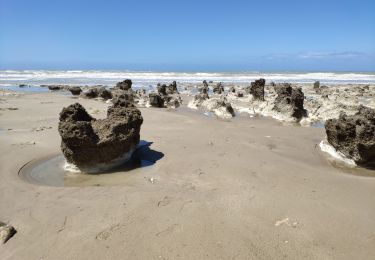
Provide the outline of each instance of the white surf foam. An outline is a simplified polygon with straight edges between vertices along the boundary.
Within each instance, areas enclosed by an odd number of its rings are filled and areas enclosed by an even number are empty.
[[[322,140],[319,145],[319,146],[322,151],[327,153],[337,160],[342,162],[351,167],[355,167],[356,165],[356,163],[354,161],[354,160],[347,158],[345,155],[338,151],[326,141],[324,140]]]
[[[59,71],[37,70],[0,70],[0,83],[18,84],[20,83],[47,84],[114,84],[119,81],[128,78],[132,79],[135,84],[154,84],[158,82],[170,82],[174,80],[181,82],[199,83],[205,80],[218,82],[219,81],[229,83],[247,83],[261,77],[269,81],[282,82],[311,83],[318,80],[325,84],[348,83],[362,83],[366,84],[375,83],[375,73],[335,73],[331,72],[307,73],[271,73],[249,72],[232,73],[226,72],[222,73],[216,72],[164,72],[142,71],[103,71],[93,70],[85,71],[77,70]]]

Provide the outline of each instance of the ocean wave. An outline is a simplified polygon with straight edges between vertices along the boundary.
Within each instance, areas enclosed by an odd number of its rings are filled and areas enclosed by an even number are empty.
[[[318,80],[323,84],[358,83],[370,84],[375,82],[375,73],[356,73],[352,72],[346,73],[322,72],[293,73],[291,72],[279,73],[245,72],[166,72],[141,71],[104,71],[92,70],[88,71],[78,70],[56,71],[41,70],[0,70],[0,83],[18,84],[22,81],[33,84],[52,84],[56,83],[73,84],[81,83],[86,84],[113,84],[118,81],[128,78],[132,79],[135,83],[146,84],[146,83],[153,84],[157,82],[169,82],[175,80],[179,82],[183,82],[196,83],[204,80],[211,81],[233,83],[247,83],[261,77],[268,81],[281,82],[306,83],[311,83]]]

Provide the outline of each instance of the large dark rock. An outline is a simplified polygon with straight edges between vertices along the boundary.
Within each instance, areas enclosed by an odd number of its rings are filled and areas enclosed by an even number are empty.
[[[157,90],[158,94],[163,96],[167,95],[167,88],[166,84],[161,84],[163,85],[158,84],[157,86]]]
[[[249,91],[253,96],[255,101],[256,100],[264,101],[264,97],[265,93],[264,89],[265,85],[265,79],[262,78],[258,80],[255,80],[255,82],[251,82],[250,91]]]
[[[130,103],[134,103],[134,95],[133,91],[130,90],[126,91],[121,90],[119,91],[114,91],[116,90],[112,91],[112,103],[114,103],[114,104],[118,101],[125,101]]]
[[[273,109],[278,112],[285,114],[300,120],[301,118],[306,116],[307,112],[304,108],[304,94],[301,88],[292,88],[291,85],[286,83],[275,87],[277,95]]]
[[[75,165],[84,172],[94,172],[100,170],[105,170],[116,166],[128,160],[135,149],[140,139],[140,129],[143,119],[140,111],[132,104],[126,101],[118,101],[107,110],[107,119],[95,119],[88,114],[82,105],[76,103],[64,108],[60,114],[60,119],[58,129],[62,139],[61,146],[62,151],[67,161]]]
[[[63,89],[65,88],[63,86],[59,85],[48,85],[48,89],[52,91],[64,90]]]
[[[110,90],[108,90],[104,87],[94,87],[83,93],[82,94],[83,97],[86,98],[97,98],[99,97],[104,99],[105,100],[110,99],[112,98],[112,94]]]
[[[122,89],[123,90],[127,90],[131,89],[132,85],[132,81],[129,79],[127,79],[121,82],[119,82],[116,84],[116,88]]]
[[[72,94],[73,95],[80,95],[82,91],[82,89],[80,87],[76,86],[72,87],[70,87],[69,90]]]
[[[358,112],[352,116],[348,116],[344,113],[341,113],[338,119],[330,119],[326,121],[325,126],[328,141],[335,149],[343,154],[347,157],[353,159],[358,165],[375,167],[375,110],[361,105]]]
[[[315,90],[319,89],[320,87],[320,82],[319,81],[315,81],[313,87]]]
[[[152,107],[164,107],[164,103],[165,101],[163,97],[158,93],[150,93],[149,96],[149,102]]]

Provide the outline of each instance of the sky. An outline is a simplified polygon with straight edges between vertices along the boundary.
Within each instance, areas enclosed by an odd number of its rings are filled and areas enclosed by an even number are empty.
[[[369,71],[375,72],[375,0],[229,0],[225,1],[201,0],[68,0],[0,0],[0,69],[80,69],[186,71]]]

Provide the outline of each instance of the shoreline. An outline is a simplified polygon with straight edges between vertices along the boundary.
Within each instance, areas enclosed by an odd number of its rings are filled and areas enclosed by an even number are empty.
[[[147,170],[118,176],[120,185],[109,186],[55,187],[36,185],[25,182],[17,174],[20,167],[33,158],[40,158],[60,150],[60,137],[57,131],[58,115],[62,108],[78,101],[96,118],[104,118],[109,104],[91,99],[77,99],[70,96],[49,92],[17,95],[1,96],[1,107],[13,107],[19,110],[1,110],[0,125],[3,129],[14,129],[0,132],[0,172],[2,180],[0,184],[0,219],[13,225],[19,232],[0,248],[0,259],[100,259],[115,258],[138,259],[232,259],[273,259],[283,257],[297,259],[372,259],[375,254],[373,246],[375,242],[375,206],[371,198],[375,196],[375,178],[344,173],[342,169],[331,164],[317,146],[325,137],[324,128],[285,126],[272,118],[239,116],[229,121],[218,120],[184,108],[175,110],[152,108],[140,108],[144,121],[141,130],[141,139],[152,143],[149,148],[165,155]],[[188,103],[184,98],[183,107]]]

